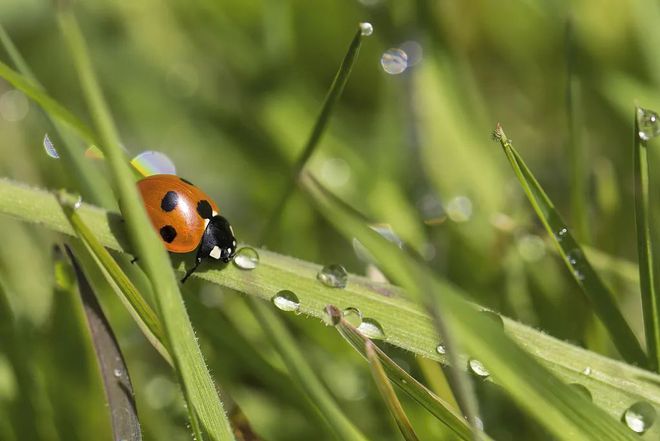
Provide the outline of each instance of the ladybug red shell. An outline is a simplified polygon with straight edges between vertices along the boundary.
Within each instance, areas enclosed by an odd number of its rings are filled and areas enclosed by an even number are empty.
[[[185,274],[183,281],[194,271],[204,258],[211,258],[228,262],[232,259],[236,251],[236,240],[231,226],[227,220],[218,214],[219,210],[216,204],[208,195],[188,181],[175,175],[159,174],[146,177],[137,183],[140,192],[149,217],[168,251],[175,253],[187,253],[197,249],[196,265]]]

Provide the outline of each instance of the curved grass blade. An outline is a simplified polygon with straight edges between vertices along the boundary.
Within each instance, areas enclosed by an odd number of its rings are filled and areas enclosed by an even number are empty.
[[[113,332],[99,304],[91,287],[69,247],[65,248],[72,263],[78,282],[78,288],[82,301],[92,341],[97,358],[109,408],[112,426],[115,439],[130,441],[138,441],[142,439],[141,431],[130,377],[121,352]]]
[[[140,263],[152,285],[157,309],[165,332],[167,347],[174,362],[175,371],[182,387],[196,438],[201,441],[203,435],[195,421],[198,416],[201,427],[212,440],[233,440],[234,436],[197,342],[188,316],[167,254],[150,223],[133,180],[132,171],[121,147],[117,130],[95,76],[84,40],[77,22],[72,12],[65,7],[57,13],[60,27],[74,59],[74,65],[79,76],[83,92],[102,140],[100,145],[109,165],[132,248],[139,255]]]
[[[368,34],[364,34],[363,24],[361,23],[349,46],[348,50],[334,78],[317,119],[310,135],[301,153],[293,167],[285,188],[280,197],[263,231],[259,242],[263,243],[271,235],[285,208],[287,202],[295,190],[298,177],[317,147],[322,135],[326,128],[333,110],[340,97],[347,82],[352,68],[359,52],[363,36]]]
[[[342,411],[316,375],[288,332],[282,320],[270,310],[270,306],[257,299],[250,299],[251,309],[277,349],[289,372],[307,395],[312,403],[317,406],[321,414],[338,438],[342,440],[367,441],[365,437],[352,423]]]
[[[646,135],[647,139],[642,139],[644,132],[640,130],[640,125],[649,124],[643,119],[650,119],[653,114],[654,122],[658,115],[654,112],[639,108],[635,108],[633,149],[634,155],[635,199],[635,215],[636,223],[641,297],[647,350],[649,358],[649,368],[657,372],[660,366],[660,300],[656,287],[653,248],[651,233],[651,220],[649,190],[649,164],[647,156],[647,141],[650,136]]]
[[[319,188],[313,179],[306,179],[300,182],[315,203],[321,214],[348,238],[356,237],[377,259],[379,265],[386,273],[402,284],[415,299],[420,300],[430,293],[434,293],[439,305],[445,313],[449,326],[470,356],[478,358],[502,387],[521,408],[540,423],[558,439],[569,441],[588,440],[610,441],[621,440],[633,440],[637,438],[621,424],[560,380],[511,340],[493,320],[478,313],[474,305],[469,303],[449,284],[435,278],[424,266],[373,231],[332,198],[328,198],[327,191]]]
[[[452,406],[442,400],[400,367],[380,349],[374,345],[368,350],[369,339],[364,336],[343,318],[341,312],[337,307],[330,305],[324,308],[337,330],[356,351],[369,360],[370,364],[373,370],[374,356],[378,361],[380,369],[387,377],[450,429],[455,436],[459,439],[468,441],[472,439],[471,431],[465,419],[454,410]],[[373,353],[370,358],[369,352]]]
[[[394,390],[381,364],[378,356],[375,351],[375,346],[373,342],[369,340],[365,344],[365,349],[373,377],[382,397],[395,420],[405,440],[410,441],[417,441],[419,440],[401,404],[398,399]]]
[[[259,250],[260,264],[247,278],[245,271],[231,266],[221,269],[209,268],[195,277],[223,287],[268,301],[282,289],[288,289],[296,293],[300,301],[299,313],[318,319],[324,318],[323,308],[329,304],[334,304],[342,308],[354,307],[360,310],[364,316],[376,319],[384,329],[386,342],[426,358],[447,363],[447,358],[436,351],[440,338],[429,315],[420,307],[407,299],[411,294],[394,285],[377,283],[356,275],[349,275],[347,287],[341,290],[325,287],[315,278],[322,266],[265,250]],[[505,333],[553,374],[567,383],[580,383],[590,390],[596,404],[607,412],[610,417],[618,420],[630,404],[643,400],[660,409],[660,375],[600,355],[558,339],[503,316]],[[76,235],[57,199],[52,193],[0,178],[0,213],[54,231],[69,235]],[[104,246],[125,253],[129,246],[118,215],[83,203],[77,212]],[[443,283],[443,290],[465,298],[467,294],[447,283]],[[649,439],[660,437],[660,425],[654,425],[644,435]],[[486,380],[503,384],[497,376],[493,375]],[[186,270],[181,263],[177,268],[181,276]],[[69,195],[65,198],[72,204],[77,198]],[[456,367],[465,369],[467,364],[462,362]],[[401,252],[398,247],[387,252]],[[474,310],[484,309],[474,304]]]
[[[520,183],[539,218],[559,249],[562,259],[567,266],[576,281],[593,306],[596,313],[607,329],[612,340],[617,349],[626,361],[642,366],[647,366],[648,360],[638,340],[623,316],[612,293],[604,284],[587,259],[584,252],[575,240],[548,197],[498,124],[494,134],[495,138],[499,141]]]

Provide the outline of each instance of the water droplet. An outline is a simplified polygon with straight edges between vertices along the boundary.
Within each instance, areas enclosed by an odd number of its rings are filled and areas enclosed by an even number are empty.
[[[493,311],[484,309],[480,311],[480,314],[497,325],[499,329],[504,329],[504,323],[502,317],[497,313]]]
[[[372,35],[373,31],[373,27],[371,23],[367,22],[363,22],[359,24],[359,25],[362,37],[363,36],[368,36]]]
[[[123,371],[121,369],[117,368],[116,367],[113,371],[113,375],[118,378],[121,378],[123,374]]]
[[[148,150],[141,153],[134,157],[130,162],[135,169],[144,176],[148,176],[158,174],[176,174],[176,168],[172,160],[168,156],[161,152]]]
[[[271,300],[274,305],[281,310],[286,311],[293,311],[295,312],[299,310],[300,304],[299,300],[295,293],[289,290],[282,290],[277,293]]]
[[[320,176],[325,184],[330,187],[337,188],[342,187],[349,182],[351,175],[351,169],[348,163],[343,158],[329,158],[322,163],[320,171]]]
[[[254,248],[250,247],[243,247],[237,251],[233,261],[236,266],[242,269],[247,270],[253,270],[258,266],[259,262],[259,254]]]
[[[567,234],[568,232],[567,228],[563,227],[565,228],[562,228],[556,232],[556,237],[559,242],[561,242]]]
[[[490,373],[479,360],[472,358],[468,362],[468,367],[471,372],[476,375],[482,378],[487,378],[490,374]]]
[[[453,221],[459,223],[465,222],[469,221],[472,215],[473,209],[472,201],[468,197],[464,196],[457,196],[450,200],[447,205],[446,209],[448,217]]]
[[[588,366],[583,369],[582,374],[587,376],[591,375],[592,371],[591,367]]]
[[[582,395],[590,401],[593,401],[592,395],[590,391],[583,385],[579,383],[570,383],[569,386]]]
[[[28,100],[24,94],[18,90],[13,89],[6,92],[0,96],[0,117],[9,122],[18,122],[24,119],[29,111],[30,105]]]
[[[581,259],[582,255],[581,251],[576,248],[572,250],[567,254],[567,259],[569,263],[573,266],[577,265]]]
[[[545,256],[546,250],[545,243],[541,237],[533,234],[528,234],[520,238],[517,242],[517,249],[523,260],[530,262],[537,262]]]
[[[385,339],[385,334],[380,324],[376,320],[369,318],[364,318],[360,324],[357,329],[361,334],[368,338],[373,339]]]
[[[74,202],[73,208],[77,210],[78,209],[81,207],[82,203],[82,196],[78,196],[78,198],[75,203]]]
[[[436,348],[436,352],[441,355],[447,354],[446,353],[446,349],[445,345],[441,343]]]
[[[381,65],[385,72],[392,75],[400,74],[404,72],[408,66],[408,58],[406,52],[399,48],[391,48],[384,52],[381,58]]]
[[[641,140],[647,141],[659,135],[660,131],[659,117],[657,113],[647,109],[637,108],[637,113],[638,135]]]
[[[649,403],[644,401],[639,401],[630,406],[623,414],[622,420],[630,429],[636,433],[643,433],[649,429],[655,422],[657,415],[655,408]]]
[[[48,156],[55,159],[59,159],[59,155],[48,135],[49,134],[45,134],[43,140],[43,146]]]
[[[325,265],[317,275],[317,279],[325,285],[329,287],[338,288],[345,288],[347,283],[348,278],[348,274],[346,270],[343,266],[337,264]]]
[[[575,278],[579,281],[583,281],[584,280],[586,276],[580,271],[579,270],[575,270],[573,273]]]
[[[354,307],[349,307],[344,309],[342,313],[343,317],[348,323],[354,327],[359,328],[362,322],[362,314],[360,310]]]

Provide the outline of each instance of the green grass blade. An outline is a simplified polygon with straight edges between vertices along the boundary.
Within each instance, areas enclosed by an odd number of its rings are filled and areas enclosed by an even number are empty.
[[[130,376],[114,334],[97,300],[93,290],[70,249],[67,246],[67,252],[73,265],[78,283],[78,288],[99,367],[106,395],[114,437],[116,439],[131,441],[138,441],[142,439],[141,430]]]
[[[124,305],[133,317],[147,339],[168,363],[172,364],[171,358],[163,344],[165,337],[160,320],[147,302],[110,254],[101,244],[73,207],[63,203],[63,209],[77,235],[83,242],[99,266]]]
[[[612,440],[635,439],[635,435],[630,432],[618,421],[612,418],[564,383],[517,345],[490,319],[479,314],[472,304],[467,303],[449,284],[434,278],[429,271],[418,262],[405,254],[394,244],[386,240],[372,230],[317,186],[311,178],[301,182],[325,218],[348,238],[356,237],[376,258],[381,268],[389,275],[402,284],[415,299],[423,301],[429,293],[434,293],[456,337],[472,358],[477,356],[503,388],[520,407],[534,418],[558,439],[574,441],[579,440]]]
[[[322,135],[328,124],[332,113],[336,104],[340,98],[358,54],[364,34],[361,24],[358,28],[350,44],[347,52],[334,78],[311,133],[301,153],[291,171],[291,175],[285,184],[285,188],[278,199],[272,214],[269,218],[261,236],[260,243],[264,243],[272,233],[284,210],[287,202],[295,190],[298,177],[318,145]]]
[[[270,306],[257,299],[250,299],[251,309],[277,349],[287,368],[297,384],[303,389],[313,404],[318,407],[320,413],[340,440],[347,440],[362,441],[367,439],[351,422],[342,411],[312,369],[290,335],[281,319],[270,310]]]
[[[351,346],[363,356],[368,359],[373,370],[373,357],[377,358],[380,371],[412,398],[448,427],[457,438],[468,441],[473,439],[470,428],[465,420],[460,414],[453,410],[453,406],[443,401],[399,366],[381,350],[374,345],[370,350],[372,354],[371,358],[367,349],[368,339],[359,332],[344,319],[340,310],[334,306],[329,305],[325,309],[335,327]]]
[[[368,340],[365,345],[365,349],[373,377],[381,395],[398,426],[404,439],[408,441],[417,441],[419,440],[401,404],[398,399],[394,390],[376,354],[374,347],[374,343]]]
[[[109,165],[133,250],[139,255],[140,263],[152,285],[158,312],[165,331],[167,346],[173,359],[176,373],[179,377],[189,411],[192,415],[191,424],[196,428],[195,413],[209,438],[216,440],[233,440],[234,436],[197,342],[182,299],[175,276],[171,269],[169,258],[150,223],[134,182],[132,171],[121,147],[117,131],[96,79],[80,29],[71,11],[64,9],[58,15],[60,27],[74,59],[74,65],[79,75],[82,89],[100,135],[102,149]],[[196,437],[200,440],[201,433],[197,430]]]
[[[638,340],[619,309],[613,294],[604,284],[587,259],[584,252],[575,240],[552,203],[539,184],[499,125],[494,134],[501,144],[508,159],[517,177],[536,213],[551,237],[559,249],[563,260],[578,284],[591,303],[596,313],[607,329],[612,340],[619,352],[626,361],[642,366],[647,366],[647,358]]]
[[[265,250],[260,250],[260,265],[246,277],[246,272],[231,265],[221,270],[212,268],[193,276],[207,282],[268,301],[282,289],[288,289],[296,293],[300,301],[300,314],[318,319],[324,318],[323,308],[332,303],[343,309],[350,307],[358,308],[364,316],[377,320],[383,328],[386,342],[426,358],[446,363],[447,359],[436,351],[440,338],[429,315],[420,307],[407,300],[409,293],[396,286],[374,282],[364,277],[350,275],[346,288],[341,290],[325,287],[316,278],[321,266]],[[533,328],[504,317],[504,332],[553,374],[567,383],[580,383],[589,389],[596,404],[617,422],[628,406],[637,401],[646,401],[660,410],[660,375],[602,356],[548,335]],[[54,231],[70,235],[75,234],[56,197],[51,193],[0,178],[0,213]],[[125,253],[129,246],[118,215],[83,203],[77,212],[104,246]],[[660,436],[660,425],[656,424],[648,430],[645,436],[650,440]],[[466,295],[446,282],[443,290],[459,296]],[[494,374],[487,381],[503,384]],[[67,203],[75,203],[76,197],[66,195]],[[182,276],[184,271],[182,264],[176,268]],[[457,367],[465,368],[466,364],[462,363]]]
[[[656,287],[654,265],[653,247],[651,235],[651,229],[649,189],[649,163],[647,155],[647,144],[640,134],[640,120],[648,116],[649,111],[639,108],[635,109],[633,150],[634,155],[635,197],[635,214],[637,234],[637,243],[639,263],[640,284],[646,343],[650,368],[657,372],[660,366],[660,300]]]

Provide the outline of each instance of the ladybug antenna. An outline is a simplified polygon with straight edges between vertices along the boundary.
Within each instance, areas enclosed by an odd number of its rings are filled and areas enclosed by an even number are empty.
[[[201,259],[197,259],[195,265],[188,270],[186,272],[184,276],[181,280],[181,283],[184,284],[191,274],[197,269],[201,262]]]

